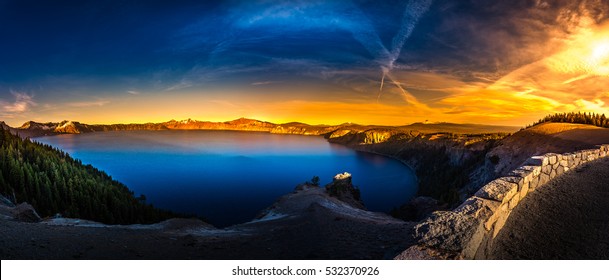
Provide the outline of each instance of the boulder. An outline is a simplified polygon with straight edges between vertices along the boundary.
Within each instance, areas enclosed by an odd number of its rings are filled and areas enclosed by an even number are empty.
[[[35,222],[39,222],[42,220],[35,210],[30,204],[26,203],[22,203],[18,205],[13,209],[13,217],[19,221],[35,223]]]

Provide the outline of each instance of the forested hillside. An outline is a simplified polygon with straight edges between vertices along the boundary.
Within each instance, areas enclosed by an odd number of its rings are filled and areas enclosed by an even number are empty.
[[[59,213],[66,217],[81,218],[111,224],[154,223],[175,216],[170,212],[157,209],[145,202],[145,197],[136,198],[128,188],[105,173],[89,165],[84,165],[78,160],[72,158],[64,152],[53,147],[17,137],[4,128],[0,126],[0,193],[17,203],[26,202],[32,204],[41,216],[49,216]]]
[[[533,124],[534,125],[547,122],[561,122],[566,123],[585,124],[592,125],[605,128],[609,128],[609,120],[604,114],[588,113],[583,113],[579,112],[577,113],[572,112],[568,113],[559,113],[547,116]]]

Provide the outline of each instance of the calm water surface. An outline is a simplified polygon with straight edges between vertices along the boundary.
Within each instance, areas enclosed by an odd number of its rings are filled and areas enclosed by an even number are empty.
[[[126,185],[138,195],[145,194],[148,202],[160,207],[178,212],[195,214],[206,217],[213,225],[223,226],[249,221],[261,210],[271,205],[277,198],[292,191],[297,184],[310,180],[314,176],[320,176],[322,185],[329,183],[335,174],[347,171],[353,174],[353,183],[360,187],[362,198],[368,209],[375,211],[388,211],[412,198],[416,191],[416,178],[411,170],[396,160],[381,156],[353,151],[342,146],[329,143],[321,136],[282,135],[250,132],[212,131],[119,131],[43,137],[34,139],[61,149],[86,164],[92,164]]]

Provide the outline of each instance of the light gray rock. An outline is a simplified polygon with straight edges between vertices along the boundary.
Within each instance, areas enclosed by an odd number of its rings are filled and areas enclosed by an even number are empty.
[[[475,196],[480,198],[493,200],[500,202],[509,201],[518,191],[518,185],[515,183],[509,182],[501,178],[490,182],[475,193]]]
[[[524,180],[524,178],[516,176],[505,176],[498,179],[511,183],[517,184],[517,185],[521,184]]]
[[[549,164],[548,163],[548,159],[543,156],[534,156],[527,159],[528,160],[524,163],[527,165],[542,166]]]
[[[524,170],[529,171],[531,172],[533,176],[538,176],[541,172],[541,168],[540,166],[536,166],[526,165],[518,168],[517,170]],[[529,182],[531,178],[532,179],[531,177],[529,180]]]
[[[466,249],[471,249],[478,246],[484,233],[478,230],[484,231],[483,224],[496,210],[501,204],[498,202],[472,197],[465,202],[453,211],[440,211],[436,212],[429,218],[415,227],[415,236],[420,244],[424,244],[429,247],[456,252],[461,252]]]

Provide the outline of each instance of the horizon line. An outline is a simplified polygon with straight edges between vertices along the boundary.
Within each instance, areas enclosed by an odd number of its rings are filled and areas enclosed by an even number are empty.
[[[268,123],[278,125],[293,123],[299,123],[310,126],[330,126],[351,125],[368,126],[391,127],[396,127],[407,126],[417,124],[427,125],[442,124],[471,125],[497,127],[509,127],[513,128],[520,127],[524,127],[527,125],[504,125],[492,124],[470,123],[446,122],[414,122],[406,124],[398,125],[365,124],[350,122],[345,122],[337,124],[311,124],[300,121],[290,121],[277,123],[269,121],[246,117],[238,117],[240,118],[222,121],[218,121],[200,120],[189,118],[177,120],[173,118],[167,121],[155,122],[151,121],[143,122],[134,122],[112,123],[90,123],[66,119],[59,121],[38,121],[32,120],[26,121],[22,124],[17,126],[8,125],[13,128],[19,128],[29,122],[33,122],[43,124],[51,123],[72,122],[88,125],[119,125],[142,124],[158,124],[167,123],[173,121],[177,122],[186,121],[218,123],[224,123],[243,119]],[[4,120],[0,120],[0,123],[9,124]]]

